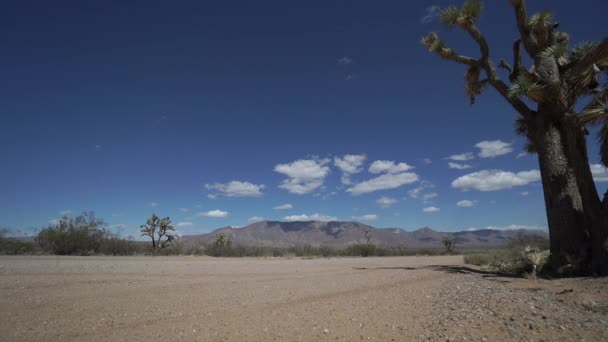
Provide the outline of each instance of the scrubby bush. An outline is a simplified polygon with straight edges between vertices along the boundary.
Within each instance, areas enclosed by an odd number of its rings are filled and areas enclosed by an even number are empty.
[[[205,254],[216,257],[221,257],[234,256],[235,252],[232,245],[232,236],[220,232],[216,235],[215,239],[210,246],[205,249]]]
[[[539,236],[532,236],[521,233],[509,242],[506,248],[477,251],[470,253],[464,255],[464,263],[485,267],[499,273],[512,274],[529,274],[531,279],[535,279],[538,271],[540,272],[549,255],[547,239]]]
[[[92,255],[96,254],[119,255],[132,255],[142,251],[136,241],[123,239],[109,230],[106,223],[101,219],[97,218],[93,212],[90,212],[84,212],[80,215],[72,218],[66,216],[59,220],[57,224],[48,226],[40,231],[34,240],[41,251],[59,255]]]
[[[103,241],[109,238],[111,234],[103,220],[96,218],[93,212],[83,212],[82,214],[74,218],[63,217],[56,225],[51,225],[41,230],[38,234],[35,240],[42,250],[51,253],[61,255],[87,255],[100,253]]]
[[[12,255],[19,254],[31,254],[36,251],[36,247],[34,243],[29,241],[21,241],[15,238],[5,236],[8,234],[8,230],[2,229],[0,232],[0,254]]]

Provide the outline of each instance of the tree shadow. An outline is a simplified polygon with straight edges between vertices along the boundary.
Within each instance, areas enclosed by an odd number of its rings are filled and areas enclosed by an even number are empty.
[[[435,265],[431,266],[426,266],[422,268],[428,269],[450,273],[467,274],[475,274],[480,275],[485,278],[521,278],[520,276],[513,274],[501,273],[481,270],[473,268],[467,266],[457,265]]]
[[[353,267],[353,269],[360,270],[415,270],[418,268],[410,267]]]

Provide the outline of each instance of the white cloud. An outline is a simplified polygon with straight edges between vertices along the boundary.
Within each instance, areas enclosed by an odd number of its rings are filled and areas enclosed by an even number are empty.
[[[484,228],[480,228],[482,229],[497,230],[518,230],[522,229],[529,230],[547,230],[547,226],[533,225],[528,225],[510,224],[512,225],[502,226],[487,226]],[[476,231],[481,229],[474,227],[470,227],[466,230],[471,231]]]
[[[526,191],[519,193],[523,196],[526,196],[530,193]]]
[[[286,216],[282,219],[285,221],[293,222],[294,221],[321,221],[326,222],[333,221],[337,221],[336,217],[318,214],[309,215],[303,214],[299,215],[294,215]]]
[[[128,225],[126,224],[122,224],[123,223],[119,224],[115,224],[110,227],[114,228],[119,229],[124,229],[128,228]]]
[[[341,182],[347,185],[351,184],[350,175],[358,173],[362,171],[361,165],[362,166],[366,158],[366,154],[356,155],[347,154],[341,158],[337,157],[334,158],[334,165],[340,169],[343,173],[341,178]]]
[[[213,210],[205,212],[201,212],[197,214],[197,216],[201,216],[215,218],[222,218],[227,217],[229,213],[226,211],[219,210],[215,209],[217,210]]]
[[[379,217],[375,214],[368,214],[360,216],[356,216],[350,217],[354,220],[359,221],[370,221],[375,220]]]
[[[377,160],[372,163],[369,168],[368,171],[373,174],[376,174],[384,172],[390,173],[392,174],[399,173],[413,169],[414,167],[407,164],[408,163],[401,162],[397,164],[393,161],[383,160]]]
[[[413,189],[408,191],[408,195],[412,198],[419,198],[422,193],[425,189],[432,188],[434,188],[434,184],[428,181],[421,181],[419,187]]]
[[[353,63],[354,61],[351,57],[345,56],[337,60],[338,65],[349,65]]]
[[[387,208],[398,202],[396,199],[384,196],[383,196],[376,200],[376,203],[380,205],[380,207],[385,208]]]
[[[423,160],[424,164],[428,164],[427,165],[432,163],[432,160],[429,158],[424,158]]]
[[[227,183],[222,183],[206,184],[205,186],[208,190],[217,191],[222,195],[228,197],[259,197],[264,194],[260,191],[266,187],[262,184],[254,184],[249,182],[245,182],[233,180]]]
[[[177,209],[181,212],[188,212],[188,208],[179,208]]]
[[[471,160],[475,158],[472,152],[467,152],[465,153],[452,155],[448,157],[447,158],[447,159],[455,161],[466,161]]]
[[[439,6],[433,5],[428,7],[427,6],[425,14],[421,19],[421,23],[427,24],[431,22],[436,18],[440,17],[441,10]]]
[[[65,211],[61,211],[59,214],[63,216],[67,216],[73,213],[72,212],[71,210],[63,210]]]
[[[439,194],[432,192],[434,193],[428,193],[424,194],[421,196],[424,204],[427,204],[433,202],[431,201],[434,197],[435,199],[438,195]]]
[[[262,217],[254,216],[248,219],[249,224],[250,223],[253,223],[262,221],[266,220]]]
[[[307,194],[312,192],[322,186],[325,178],[330,172],[330,168],[326,165],[331,161],[328,159],[300,159],[288,164],[279,164],[275,166],[274,170],[285,175],[289,178],[285,180],[278,186],[294,194]]]
[[[47,222],[51,225],[57,225],[61,222],[60,221],[59,219],[54,219]]]
[[[451,183],[451,187],[463,190],[475,189],[481,191],[495,191],[505,189],[509,189],[513,187],[526,185],[541,180],[540,172],[537,170],[524,171],[516,173],[499,170],[483,170],[478,172],[467,174],[456,179]]]
[[[460,207],[473,207],[476,203],[477,201],[466,200],[462,200],[456,203]]]
[[[276,206],[271,209],[276,210],[285,210],[292,209],[293,207],[293,205],[289,204],[284,204],[282,205]]]
[[[608,182],[608,169],[604,168],[601,164],[591,164],[590,167],[593,177],[594,181],[597,182]]]
[[[492,141],[482,141],[474,146],[480,149],[478,156],[482,158],[492,158],[503,155],[511,153],[513,150],[510,143],[507,143],[500,140],[496,140]]]
[[[369,180],[361,182],[346,190],[353,195],[358,195],[372,192],[380,190],[394,189],[404,185],[417,182],[419,178],[417,174],[405,172],[406,173],[390,174],[385,174]]]
[[[427,213],[431,213],[438,212],[441,210],[439,208],[432,206],[424,208],[423,207],[423,212]]]
[[[155,202],[151,202],[150,201],[149,206],[154,207],[160,206],[159,205],[159,203]]]
[[[461,170],[468,169],[472,168],[472,166],[468,164],[465,164],[453,162],[448,162],[448,166],[450,167],[448,168]]]
[[[183,221],[178,223],[177,222],[176,227],[189,227],[193,225],[193,223],[191,222]]]
[[[516,158],[519,159],[519,158],[531,155],[532,154],[530,154],[526,152],[519,152],[521,153],[517,154]]]
[[[207,197],[210,199],[216,199],[217,197],[217,195],[213,194],[207,194]]]

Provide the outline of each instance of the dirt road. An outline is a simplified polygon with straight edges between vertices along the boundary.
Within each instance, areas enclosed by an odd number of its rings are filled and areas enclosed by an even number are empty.
[[[0,257],[0,337],[6,341],[147,341],[151,340],[218,341],[253,341],[374,340],[378,341],[511,339],[516,340],[565,339],[608,340],[608,317],[600,301],[589,311],[575,301],[561,300],[553,285],[540,282],[532,292],[526,283],[491,278],[460,268],[463,259],[459,256],[441,257],[351,258],[317,259],[221,259],[198,257]],[[587,286],[586,294],[606,287],[607,281],[600,280]],[[601,293],[592,296],[594,300],[604,300]]]

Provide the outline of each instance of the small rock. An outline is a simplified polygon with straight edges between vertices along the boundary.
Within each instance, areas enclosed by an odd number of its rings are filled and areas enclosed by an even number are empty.
[[[329,332],[329,329],[326,328],[322,331],[326,334],[329,334],[330,330]]]

